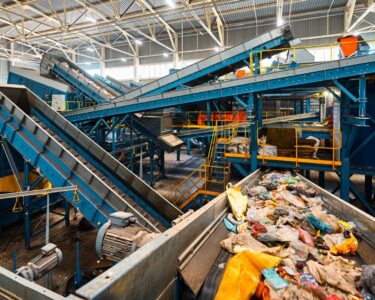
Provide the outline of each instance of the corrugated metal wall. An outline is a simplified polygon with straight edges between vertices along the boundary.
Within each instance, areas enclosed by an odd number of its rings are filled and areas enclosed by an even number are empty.
[[[296,19],[291,22],[292,29],[295,37],[303,38],[302,45],[310,45],[334,43],[339,35],[343,32],[344,21],[343,20],[343,15],[336,12],[335,14],[325,14],[312,19],[306,19],[302,18]],[[180,58],[183,60],[201,59],[213,53],[212,49],[217,46],[210,36],[201,30],[200,32],[186,33],[182,36],[179,32],[179,42]],[[274,28],[274,21],[269,19],[268,23],[259,24],[257,28],[245,22],[240,27],[234,28],[230,28],[225,31],[225,41],[228,46],[232,46],[255,37],[257,32],[260,34]],[[165,57],[162,55],[169,52],[166,48],[147,40],[143,39],[143,44],[139,46],[140,64],[147,64],[160,63],[172,61],[172,55]],[[127,55],[110,49],[106,49],[106,59],[110,61],[106,62],[106,67],[116,67],[128,65],[132,65],[133,61],[130,57],[126,62],[119,61]],[[157,39],[168,46],[171,46],[168,37],[164,36]],[[127,52],[131,52],[127,45],[121,45],[120,49]],[[313,38],[319,36],[324,36],[327,35],[338,35],[336,36],[321,38]],[[88,60],[81,57],[79,62],[84,62]]]

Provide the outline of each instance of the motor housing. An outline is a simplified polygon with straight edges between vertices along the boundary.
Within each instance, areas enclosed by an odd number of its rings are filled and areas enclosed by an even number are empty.
[[[35,281],[41,278],[53,269],[62,263],[63,256],[61,251],[54,243],[50,243],[41,248],[41,254],[36,257],[29,262],[25,265],[16,270],[16,274],[30,281]]]
[[[158,233],[151,233],[147,231],[142,227],[137,224],[137,220],[131,213],[123,212],[115,212],[110,215],[110,220],[101,227],[97,235],[96,244],[96,252],[99,257],[107,259],[111,261],[118,262],[128,256],[142,246],[156,237]]]

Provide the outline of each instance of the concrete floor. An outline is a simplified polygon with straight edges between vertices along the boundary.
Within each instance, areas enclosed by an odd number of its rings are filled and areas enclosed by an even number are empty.
[[[59,294],[63,294],[68,280],[74,275],[76,263],[76,241],[80,242],[80,250],[81,270],[85,273],[91,272],[94,268],[102,268],[109,267],[113,264],[108,261],[98,259],[94,249],[97,230],[81,231],[78,225],[83,216],[79,212],[75,219],[73,210],[71,210],[70,216],[71,224],[67,228],[63,222],[50,229],[50,241],[58,246],[61,250],[63,254],[63,264],[55,269],[52,274],[53,290]],[[40,248],[44,246],[45,239],[45,235],[42,234],[32,239],[32,247],[29,251],[24,249],[24,228],[22,222],[5,229],[0,241],[0,266],[13,271],[13,262],[12,253],[16,250],[17,262],[17,267],[25,265],[33,258],[40,254]],[[167,197],[174,187],[203,162],[203,155],[194,150],[194,155],[188,155],[181,153],[180,161],[176,161],[176,153],[167,153],[165,166],[167,177],[158,179],[154,188]],[[40,214],[32,218],[32,225],[33,231],[45,228],[45,214]],[[63,217],[51,214],[50,223],[57,221]],[[39,284],[44,285],[44,279],[38,281]]]
[[[50,241],[58,246],[63,251],[63,264],[53,271],[53,290],[61,294],[63,294],[67,281],[74,274],[75,268],[75,249],[76,241],[80,241],[81,255],[81,268],[83,272],[91,272],[94,268],[109,267],[113,264],[105,260],[99,260],[95,252],[95,246],[96,230],[82,231],[78,228],[78,223],[82,217],[79,213],[75,219],[71,209],[71,223],[70,227],[66,227],[63,222],[51,229],[50,234]],[[24,249],[24,242],[23,223],[13,225],[7,229],[1,237],[0,246],[0,265],[12,271],[12,253],[15,249],[17,256],[17,267],[24,265],[34,257],[40,253],[40,249],[44,244],[44,234],[32,239],[32,249],[28,251]],[[193,150],[191,155],[187,155],[185,151],[181,153],[180,161],[176,161],[176,153],[166,153],[165,161],[166,177],[157,179],[154,188],[168,199],[175,186],[180,182],[203,162],[203,154],[197,150]],[[336,187],[338,180],[337,174],[332,173],[326,173],[326,189],[330,191]],[[45,224],[45,215],[41,214],[33,218],[32,227],[44,228]],[[363,176],[356,175],[351,178],[363,192]],[[318,182],[318,172],[311,172],[311,178],[314,182]],[[62,216],[51,215],[51,223]],[[41,279],[38,283],[42,284],[45,282]],[[358,204],[358,200],[353,202]]]
[[[83,215],[78,213],[77,218],[74,218],[73,210],[71,210],[70,218],[72,222],[68,228],[63,222],[50,229],[50,242],[56,244],[63,254],[63,263],[52,272],[52,281],[53,283],[52,290],[63,295],[66,284],[69,279],[74,273],[76,264],[75,263],[76,256],[75,252],[76,246],[76,241],[79,241],[81,254],[80,256],[82,272],[89,272],[95,268],[104,267],[109,267],[113,264],[108,261],[98,259],[95,253],[95,248],[96,230],[83,231],[79,230],[78,225]],[[27,264],[31,259],[40,254],[40,248],[44,246],[45,239],[45,235],[42,234],[32,239],[32,247],[29,251],[24,249],[24,240],[23,223],[16,224],[7,229],[1,238],[0,249],[0,265],[10,270],[14,269],[13,268],[12,252],[16,250],[17,262],[17,268]],[[36,229],[36,224],[38,229],[45,228],[45,213],[34,217],[32,224],[32,228]],[[51,214],[50,222],[53,222],[61,218],[61,216]],[[38,283],[44,286],[44,279],[40,279]]]

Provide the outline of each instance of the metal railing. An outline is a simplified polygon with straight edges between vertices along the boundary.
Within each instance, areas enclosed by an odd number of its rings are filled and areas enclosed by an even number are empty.
[[[264,136],[260,136],[259,132],[264,128],[258,128],[257,134],[258,150],[257,158],[261,160],[263,163],[270,160],[275,160],[279,161],[292,162],[297,166],[301,163],[307,163],[327,165],[331,165],[333,170],[341,163],[340,158],[340,152],[342,148],[342,133],[340,130],[308,128],[298,128],[294,128],[294,146],[289,150],[290,156],[280,155],[281,149],[277,149],[277,155],[273,156],[265,155],[266,151],[267,143]],[[246,159],[250,159],[250,149],[249,128],[241,126],[238,126],[237,133],[234,131],[225,148],[225,156],[234,156]],[[325,132],[330,138],[318,138],[320,141],[325,139],[325,143],[317,145],[309,145],[305,143],[302,143],[300,139],[306,139],[310,136],[314,137],[314,133],[316,134],[319,132]],[[322,155],[324,156],[321,158],[313,158],[313,153],[317,150],[318,157]],[[302,153],[310,155],[311,153],[311,158],[302,157]],[[237,149],[241,149],[241,153],[235,152],[233,150],[237,145]],[[237,139],[236,143],[231,142],[237,137],[241,137],[242,141]]]
[[[224,80],[228,80],[239,79],[253,76],[257,74],[264,74],[271,71],[276,70],[284,70],[290,67],[289,64],[292,63],[297,63],[299,67],[309,66],[318,63],[324,62],[328,62],[340,59],[339,52],[340,54],[340,46],[342,46],[354,44],[358,44],[359,47],[365,43],[370,44],[375,44],[375,40],[363,40],[361,41],[355,41],[331,43],[313,45],[303,46],[299,46],[280,48],[270,49],[255,51],[251,52],[249,56],[249,65],[250,73],[241,73],[241,78],[230,78],[224,75]],[[286,64],[280,62],[275,65],[266,65],[263,61],[264,57],[272,57],[274,52],[275,55],[287,51],[290,53],[291,60]],[[324,58],[316,60],[316,56],[313,62],[298,63],[299,60],[298,50],[315,51],[320,51],[324,56]],[[360,55],[370,54],[375,53],[375,49],[370,49]],[[254,62],[255,62],[254,56],[259,57],[259,66],[255,66]],[[297,68],[297,65],[293,66]]]
[[[82,101],[70,100],[68,101],[64,101],[65,105],[64,108],[61,109],[61,111],[69,111],[84,108],[91,107],[97,104],[93,101]],[[52,106],[52,101],[50,100],[45,100],[46,103],[50,106]]]
[[[231,126],[227,128],[222,128],[216,123],[213,129],[213,134],[211,138],[210,147],[205,162],[196,169],[177,185],[170,195],[169,197],[173,202],[176,205],[180,208],[182,208],[188,204],[192,199],[191,198],[197,191],[201,191],[203,194],[207,194],[207,192],[212,191],[212,185],[217,186],[221,191],[225,191],[225,184],[229,181],[230,173],[230,164],[222,166],[215,166],[215,153],[218,141],[225,143],[228,138],[233,135],[233,131],[236,126]],[[220,180],[212,178],[214,173],[221,176]]]

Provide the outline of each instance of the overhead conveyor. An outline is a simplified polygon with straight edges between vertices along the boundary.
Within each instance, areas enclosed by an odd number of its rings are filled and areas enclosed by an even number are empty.
[[[132,88],[125,86],[127,85],[123,84],[119,81],[115,80],[109,76],[103,77],[97,74],[93,75],[96,79],[117,92],[121,94],[125,94],[132,90],[130,89]]]
[[[78,187],[78,198],[71,192],[63,193],[67,200],[75,207],[79,209],[88,221],[98,228],[107,221],[110,213],[117,211],[124,211],[133,213],[141,225],[149,230],[154,232],[163,231],[181,212],[169,202],[83,133],[26,88],[22,86],[0,86],[1,103],[0,108],[0,135],[8,142],[36,169],[56,187],[70,186],[74,185]]]
[[[220,99],[225,99],[237,96],[247,96],[247,95],[261,92],[278,90],[283,88],[309,86],[316,84],[326,83],[334,80],[354,78],[363,75],[375,73],[375,55],[368,55],[312,65],[312,66],[303,67],[254,76],[242,79],[228,81],[181,90],[172,91],[161,94],[136,98],[129,100],[118,101],[96,106],[67,113],[65,117],[72,122],[76,122],[81,121],[125,114],[127,113],[159,109],[174,106]]]
[[[235,71],[238,69],[249,65],[250,53],[254,53],[254,60],[259,59],[259,53],[263,50],[275,50],[268,53],[264,51],[262,58],[270,57],[282,51],[278,49],[289,47],[289,41],[294,39],[289,25],[284,25],[262,34],[256,37],[209,57],[171,74],[154,81],[117,98],[113,101],[120,101],[127,100],[142,96],[158,94],[175,89],[180,86],[185,86],[190,87],[199,85],[213,80],[221,76]]]
[[[102,103],[120,96],[121,94],[112,88],[88,73],[78,66],[69,60],[63,57],[59,57],[44,53],[40,66],[40,74],[47,77],[53,75],[69,84],[79,91],[89,99],[97,103]]]
[[[125,85],[121,85],[112,79],[111,80],[97,76],[94,77],[90,75],[81,68],[75,64],[62,57],[56,57],[48,54],[44,54],[41,64],[41,74],[50,76],[50,74],[54,75],[65,81],[71,85],[77,90],[88,98],[98,103],[105,103],[116,97],[129,91],[130,88],[125,88]],[[171,151],[181,146],[183,142],[171,133],[167,132],[157,135],[143,124],[142,118],[134,115],[132,124],[129,124],[129,121],[125,121],[129,127],[131,125],[149,139],[166,151]]]

